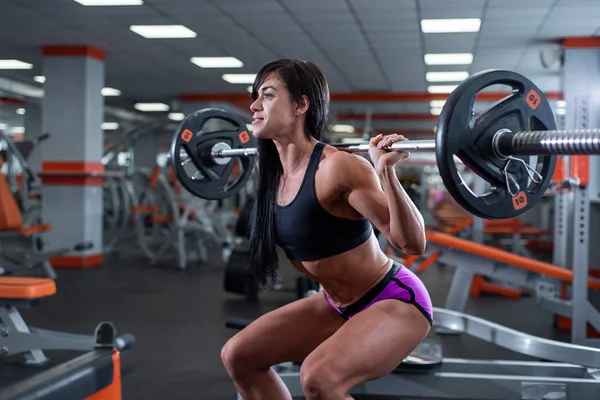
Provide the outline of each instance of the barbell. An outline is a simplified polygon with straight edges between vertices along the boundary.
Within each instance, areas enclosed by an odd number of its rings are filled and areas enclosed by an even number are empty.
[[[515,217],[527,211],[541,199],[551,183],[558,155],[587,155],[600,154],[600,130],[556,130],[554,114],[548,101],[536,85],[518,73],[504,70],[487,70],[473,74],[462,82],[449,96],[440,114],[434,140],[399,141],[386,149],[390,151],[435,152],[439,172],[445,187],[458,204],[473,215],[487,219],[505,219]],[[194,112],[184,119],[171,142],[170,159],[176,176],[184,188],[194,195],[206,199],[222,199],[238,193],[251,176],[258,151],[255,138],[247,132],[245,123],[232,113],[217,108],[208,108]],[[472,112],[478,93],[493,85],[506,85],[512,88],[511,94],[477,115]],[[485,194],[475,194],[462,179],[455,161],[455,156],[472,171],[489,183],[490,189]],[[207,121],[215,118],[228,122],[234,128],[212,132],[202,130]],[[368,153],[369,142],[354,144],[332,144],[339,150],[355,153]],[[229,182],[235,158],[243,165],[234,182]]]

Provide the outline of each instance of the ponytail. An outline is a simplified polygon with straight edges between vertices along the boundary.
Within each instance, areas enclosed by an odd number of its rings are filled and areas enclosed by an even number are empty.
[[[257,281],[260,287],[269,288],[276,282],[278,266],[278,259],[276,247],[276,221],[275,214],[277,202],[277,195],[280,178],[283,170],[277,149],[273,141],[268,139],[258,139],[258,181],[250,224],[250,273]]]

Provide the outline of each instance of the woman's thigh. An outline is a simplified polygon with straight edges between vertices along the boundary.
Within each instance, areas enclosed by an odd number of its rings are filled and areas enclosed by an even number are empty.
[[[236,361],[253,368],[266,368],[287,361],[300,362],[325,340],[335,333],[346,321],[332,308],[324,297],[323,291],[315,295],[295,301],[263,315],[257,319],[229,340],[223,349],[228,356],[234,357]]]
[[[325,341],[308,356],[302,366],[301,374],[309,387],[312,383],[332,385],[338,390],[347,391],[360,383],[378,378],[391,372],[405,359],[428,334],[431,324],[423,314],[415,305],[395,299],[387,299],[378,302],[350,318],[338,331]],[[321,382],[328,379],[331,381]]]

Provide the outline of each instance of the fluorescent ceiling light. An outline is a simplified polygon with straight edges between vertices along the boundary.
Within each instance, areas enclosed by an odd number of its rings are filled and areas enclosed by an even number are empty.
[[[253,86],[251,85],[247,87],[246,90],[250,93],[252,93],[253,89]]]
[[[431,114],[434,115],[440,115],[442,110],[442,108],[431,108],[430,111]]]
[[[246,127],[248,131],[252,132],[253,130],[253,125],[251,124],[246,124]]]
[[[566,115],[567,111],[566,108],[557,108],[556,110],[556,114],[559,115]]]
[[[16,111],[16,113],[20,115],[24,115],[26,112],[25,108],[18,108]]]
[[[469,73],[465,71],[458,72],[426,72],[426,80],[429,82],[443,82],[462,81],[468,77]]]
[[[172,112],[168,114],[168,118],[175,121],[182,121],[185,117],[186,116],[182,113],[180,113]]]
[[[119,96],[121,95],[121,91],[120,90],[108,87],[104,87],[101,92],[102,96]]]
[[[556,106],[560,108],[566,108],[567,104],[568,103],[564,100],[559,100],[556,102]]]
[[[14,59],[3,59],[1,60],[0,61],[0,69],[9,70],[13,70],[30,69],[34,66],[32,64],[26,63],[22,61]]]
[[[256,74],[223,74],[221,78],[229,83],[236,84],[246,84],[253,83],[256,77]]]
[[[451,93],[454,89],[456,89],[457,85],[432,85],[427,87],[427,89],[429,93],[436,94],[447,94]]]
[[[46,79],[44,76],[35,76],[34,79],[34,81],[41,83],[44,83]]]
[[[234,57],[192,57],[190,61],[196,65],[202,68],[239,68],[244,66],[243,62],[238,59]]]
[[[433,100],[429,102],[431,108],[441,108],[445,105],[446,101],[447,100]]]
[[[143,37],[150,39],[181,38],[193,38],[197,36],[195,32],[182,25],[131,25],[129,29]]]
[[[473,54],[469,53],[443,53],[441,54],[425,54],[424,58],[425,64],[430,65],[467,65],[473,63]]]
[[[101,126],[103,130],[114,130],[118,129],[119,125],[117,122],[103,122]]]
[[[76,2],[84,6],[123,6],[140,5],[144,4],[142,0],[73,0]]]
[[[135,103],[133,107],[139,111],[146,112],[162,112],[167,111],[169,110],[169,106],[167,104],[161,103]]]
[[[3,130],[7,129],[8,127],[8,125],[3,123],[0,123],[0,129]]]
[[[352,125],[336,124],[332,126],[331,129],[333,132],[348,133],[352,133],[356,130],[355,129]]]
[[[463,19],[425,19],[421,20],[421,29],[423,33],[447,33],[470,32],[479,32],[481,24],[481,19],[477,18],[465,18]]]

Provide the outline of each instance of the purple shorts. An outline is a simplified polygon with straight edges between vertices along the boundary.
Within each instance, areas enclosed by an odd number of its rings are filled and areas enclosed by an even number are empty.
[[[432,303],[428,292],[421,280],[411,271],[402,265],[394,261],[391,268],[386,275],[381,281],[362,297],[348,306],[341,309],[332,304],[330,297],[325,293],[325,297],[329,303],[341,316],[347,320],[354,315],[367,308],[379,301],[387,299],[395,299],[412,304],[426,317],[431,325],[433,320]]]

